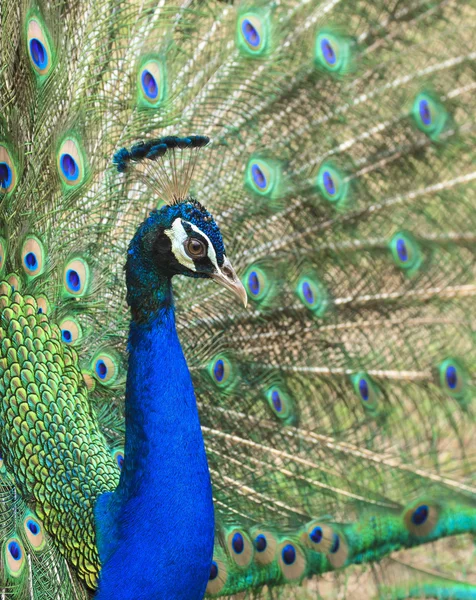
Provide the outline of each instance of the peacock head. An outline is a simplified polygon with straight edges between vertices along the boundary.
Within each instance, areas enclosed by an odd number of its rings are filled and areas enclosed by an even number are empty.
[[[246,290],[237,276],[226,254],[221,233],[211,214],[195,199],[189,198],[176,204],[163,206],[160,210],[154,210],[138,229],[129,247],[126,269],[129,294],[145,286],[151,291],[162,287],[164,281],[170,280],[174,275],[183,275],[194,278],[210,278],[234,293],[246,307],[247,301]]]
[[[199,151],[208,144],[209,138],[202,136],[190,136],[183,138],[174,135],[135,144],[130,150],[123,148],[115,154],[113,161],[120,173],[128,172],[132,164],[138,167],[134,170],[145,182],[166,204],[159,210],[154,210],[137,231],[129,247],[126,270],[129,303],[133,311],[149,315],[154,309],[171,301],[170,280],[175,274],[196,278],[211,278],[231,291],[247,306],[247,297],[245,289],[226,255],[221,233],[211,214],[196,200],[189,195],[190,181],[195,168]]]

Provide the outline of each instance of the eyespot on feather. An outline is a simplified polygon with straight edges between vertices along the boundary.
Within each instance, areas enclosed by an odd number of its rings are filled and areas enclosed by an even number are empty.
[[[121,448],[117,449],[115,449],[111,451],[111,453],[119,469],[122,470],[124,463],[124,450]]]
[[[243,568],[248,566],[252,561],[254,552],[252,543],[247,533],[240,529],[234,528],[229,531],[227,535],[227,546],[230,556],[238,567]]]
[[[404,522],[407,529],[412,535],[419,537],[425,537],[430,534],[438,523],[439,511],[437,507],[429,502],[421,501],[412,504],[404,513]]]
[[[245,173],[245,185],[252,191],[258,195],[273,198],[279,196],[279,190],[282,177],[281,166],[278,162],[258,157],[251,157],[248,162]]]
[[[373,380],[364,372],[359,372],[351,377],[352,382],[355,392],[365,409],[374,412],[378,409],[380,390]]]
[[[45,539],[44,535],[43,526],[38,518],[29,513],[25,518],[23,522],[24,532],[29,543],[36,551],[40,550],[44,547],[45,543]]]
[[[228,576],[227,568],[224,562],[215,557],[214,557],[212,562],[209,579],[206,590],[206,593],[213,595],[220,593],[223,589],[226,583]]]
[[[231,360],[224,355],[221,354],[214,357],[210,363],[208,369],[209,374],[216,386],[223,388],[227,388],[233,385],[236,379],[236,375]]]
[[[316,66],[321,69],[336,74],[342,74],[348,71],[350,67],[351,57],[351,44],[350,40],[342,36],[337,35],[328,31],[322,31],[317,34],[315,43],[314,58]]]
[[[63,273],[63,283],[66,294],[71,296],[82,297],[87,292],[90,281],[90,274],[89,267],[85,260],[79,257],[71,260],[65,266]]]
[[[420,267],[423,261],[423,257],[418,244],[415,239],[410,233],[402,231],[403,232],[398,232],[391,238],[389,246],[394,261],[397,266],[408,274],[413,275]]]
[[[299,277],[295,290],[295,292],[303,304],[318,317],[324,316],[329,307],[329,299],[327,291],[325,287],[313,273],[305,273]]]
[[[265,565],[272,563],[276,557],[277,541],[274,535],[269,531],[258,529],[252,529],[253,545],[255,550],[254,555],[254,559],[258,564]]]
[[[348,199],[349,187],[349,182],[345,175],[329,162],[325,162],[320,167],[316,181],[317,188],[324,198],[337,206],[342,207]]]
[[[4,544],[4,558],[5,564],[8,574],[14,577],[18,577],[21,575],[25,562],[25,554],[23,546],[20,539],[14,536],[8,539]]]
[[[243,281],[248,293],[248,297],[257,302],[262,301],[268,294],[270,286],[269,285],[269,280],[267,275],[261,268],[252,266],[246,272],[244,276]]]
[[[57,153],[57,167],[60,178],[63,184],[67,188],[72,188],[81,184],[85,179],[86,175],[85,168],[86,162],[84,153],[78,140],[73,137],[66,137],[61,144]]]
[[[441,389],[452,397],[459,399],[464,396],[467,391],[468,387],[467,383],[469,379],[469,375],[461,362],[457,358],[449,357],[438,366],[439,377],[439,381]]]
[[[266,53],[270,44],[270,23],[268,14],[264,12],[255,11],[257,12],[247,12],[239,15],[237,23],[236,36],[236,44],[241,53],[250,57],[259,57]]]
[[[412,115],[417,127],[427,135],[431,139],[436,141],[444,130],[449,120],[449,114],[444,106],[438,99],[427,93],[423,92],[416,96],[412,109]]]
[[[266,398],[273,413],[277,418],[288,424],[292,424],[295,420],[294,405],[292,399],[285,389],[284,389],[278,385],[274,385],[266,391]]]
[[[344,537],[340,532],[333,530],[333,535],[332,539],[331,546],[327,554],[327,557],[330,563],[334,568],[338,568],[342,567],[346,563],[349,553],[348,546]]]
[[[303,551],[294,541],[284,540],[278,545],[278,563],[285,579],[290,581],[299,580],[304,576],[306,569],[306,557]]]
[[[115,383],[119,374],[119,364],[117,356],[111,352],[101,351],[97,353],[92,362],[92,371],[97,381],[103,385],[109,386]]]
[[[318,552],[325,553],[329,552],[333,544],[334,532],[331,526],[315,521],[313,521],[307,525],[306,530],[302,532],[301,539],[304,545],[313,550]]]
[[[27,236],[22,246],[21,255],[22,266],[28,278],[32,279],[43,273],[45,265],[45,254],[44,247],[38,238],[31,236]]]
[[[31,16],[27,22],[27,35],[28,53],[32,67],[37,75],[42,79],[49,75],[53,65],[53,58],[52,45],[45,25],[38,16]]]
[[[138,91],[138,100],[141,105],[147,107],[157,107],[164,101],[166,94],[167,87],[166,80],[166,69],[164,61],[160,58],[150,58],[142,62],[139,68],[137,81]]]
[[[14,161],[13,155],[5,143],[0,143],[0,195],[10,193],[15,189],[18,177],[18,169],[17,165]]]
[[[75,318],[71,317],[65,317],[59,324],[61,332],[61,337],[63,342],[69,345],[73,345],[82,338],[82,329],[79,323]]]

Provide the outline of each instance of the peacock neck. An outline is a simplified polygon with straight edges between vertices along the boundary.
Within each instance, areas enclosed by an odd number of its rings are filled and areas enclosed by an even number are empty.
[[[98,596],[99,600],[140,598],[146,589],[148,597],[158,600],[174,598],[184,600],[202,600],[209,577],[214,541],[214,521],[211,484],[192,382],[176,331],[171,289],[168,281],[169,289],[164,289],[164,299],[151,318],[131,321],[129,338],[129,360],[126,393],[126,430],[125,459],[118,488],[109,498],[97,503],[98,541],[102,565]]]

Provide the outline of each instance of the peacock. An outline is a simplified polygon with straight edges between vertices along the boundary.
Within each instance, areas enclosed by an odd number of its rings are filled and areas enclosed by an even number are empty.
[[[474,344],[476,217],[474,153],[476,101],[474,3],[452,0],[0,0],[0,600],[198,600],[217,597],[266,599],[476,599],[474,536],[476,529],[475,375],[476,353]]]

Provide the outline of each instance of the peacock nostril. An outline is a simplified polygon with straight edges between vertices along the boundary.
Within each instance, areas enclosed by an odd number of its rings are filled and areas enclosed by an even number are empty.
[[[227,277],[231,279],[233,278],[233,271],[230,267],[224,266],[222,269],[222,273]]]

